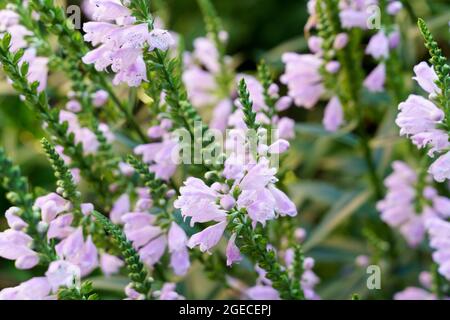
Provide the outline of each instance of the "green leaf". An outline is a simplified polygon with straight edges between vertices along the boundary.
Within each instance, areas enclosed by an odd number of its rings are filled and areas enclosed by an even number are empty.
[[[7,51],[7,49],[8,51],[11,43],[11,41],[12,37],[10,33],[6,33],[6,35],[5,33],[2,39],[2,46],[3,50]]]
[[[297,134],[305,134],[320,137],[330,137],[335,139],[339,142],[349,146],[354,147],[358,145],[358,141],[355,135],[350,132],[355,128],[353,123],[344,128],[337,132],[333,133],[326,131],[321,124],[301,123],[296,123],[295,129]]]
[[[21,75],[26,76],[28,74],[29,68],[29,64],[28,62],[24,62],[21,67],[20,70]]]
[[[335,204],[325,216],[317,227],[315,227],[314,231],[306,242],[304,246],[305,251],[314,247],[328,237],[330,233],[359,209],[370,199],[372,192],[368,190],[361,191],[357,191],[346,194]]]
[[[353,293],[358,292],[362,298],[367,295],[368,290],[366,282],[367,276],[364,270],[360,269],[356,269],[351,273],[345,276],[339,275],[334,279],[329,281],[326,285],[321,288],[319,293],[322,299],[348,299]]]
[[[289,186],[289,193],[294,196],[294,203],[300,203],[306,199],[310,199],[318,203],[322,203],[327,205],[331,205],[335,203],[343,196],[344,192],[337,187],[329,183],[320,181],[309,180],[307,181],[302,181],[293,185]]]
[[[25,50],[23,49],[19,49],[14,55],[13,59],[13,63],[16,64],[18,64],[20,60],[23,56],[25,52]]]

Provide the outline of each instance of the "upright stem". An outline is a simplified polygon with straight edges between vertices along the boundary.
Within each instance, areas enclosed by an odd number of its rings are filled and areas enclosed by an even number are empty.
[[[370,146],[370,138],[365,128],[364,123],[364,116],[363,111],[359,103],[359,95],[356,94],[352,97],[354,109],[358,119],[357,135],[359,139],[360,146],[362,150],[364,159],[366,163],[369,177],[370,181],[376,200],[379,200],[383,198],[383,188],[382,183],[378,175],[377,170],[376,164],[375,164],[372,150]]]
[[[135,120],[131,112],[124,106],[120,100],[115,94],[113,90],[104,77],[99,75],[98,79],[102,85],[102,86],[108,93],[112,101],[123,114],[125,117],[126,122],[138,135],[141,141],[144,143],[148,142],[148,138],[147,137],[141,129],[137,122]]]
[[[376,166],[373,158],[373,154],[370,146],[370,142],[369,138],[364,129],[362,123],[360,123],[359,126],[361,129],[357,130],[359,131],[360,144],[363,152],[364,158],[368,168],[369,173],[369,177],[376,199],[378,200],[383,198],[383,190],[381,182],[379,177],[377,173]]]
[[[333,82],[325,82],[328,89],[335,91],[345,108],[346,113],[357,118],[358,122],[357,134],[367,167],[371,184],[377,199],[381,199],[383,195],[381,182],[378,176],[370,144],[370,138],[367,133],[364,126],[364,116],[360,101],[360,97],[363,79],[362,68],[362,54],[361,49],[362,35],[360,30],[354,29],[348,32],[350,40],[346,47],[342,50],[339,50],[335,53],[331,47],[332,41],[324,41],[325,58],[325,62],[330,60],[329,55],[336,56],[340,63],[342,72],[339,79],[333,79]],[[333,40],[339,33],[344,32],[339,19],[339,10],[336,1],[330,0],[322,0],[317,2],[317,10],[319,17],[319,30],[322,37],[326,40]],[[327,80],[328,74],[323,70],[325,81]]]
[[[442,284],[442,278],[438,270],[438,265],[434,262],[431,267],[432,281],[432,291],[436,296],[438,300],[439,300],[443,299],[445,295],[441,288]]]
[[[231,224],[231,229],[238,234],[238,241],[237,243],[241,251],[266,271],[266,277],[272,281],[272,287],[278,291],[282,299],[295,300],[305,299],[300,284],[294,284],[285,268],[279,263],[275,252],[267,248],[268,243],[266,237],[262,234],[256,231],[252,226],[247,214],[245,212],[237,211],[232,214]]]

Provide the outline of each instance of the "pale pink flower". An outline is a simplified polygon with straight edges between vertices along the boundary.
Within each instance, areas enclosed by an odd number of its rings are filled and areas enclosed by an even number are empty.
[[[20,49],[26,48],[28,45],[27,41],[26,41],[25,37],[34,35],[33,34],[33,33],[21,25],[13,25],[8,28],[7,31],[11,36],[10,51],[14,53],[15,52],[16,52]],[[3,34],[0,33],[0,38],[3,38]]]
[[[285,53],[282,58],[282,59],[286,66],[285,72],[280,79],[282,83],[287,85],[289,90],[289,95],[294,101],[295,105],[310,109],[318,102],[325,90],[319,70],[322,64],[322,59],[314,55],[306,54],[301,55],[293,53]]]
[[[49,223],[48,229],[47,232],[47,237],[49,240],[54,238],[59,239],[63,239],[67,237],[73,233],[74,229],[71,225],[73,221],[73,215],[69,213],[70,214],[66,214],[60,215]]]
[[[400,161],[396,161],[392,164],[394,172],[385,179],[385,185],[388,190],[385,198],[377,203],[377,208],[381,213],[382,220],[392,227],[398,229],[411,247],[415,247],[422,242],[425,235],[425,230],[424,223],[425,219],[429,214],[429,208],[425,208],[423,212],[417,213],[415,209],[416,191],[414,186],[417,182],[417,174],[407,164]]]
[[[17,231],[21,231],[29,225],[20,217],[20,215],[22,211],[20,208],[16,207],[10,207],[5,213],[5,217],[10,228]]]
[[[105,123],[99,123],[98,128],[101,133],[102,131],[103,136],[105,137],[107,142],[110,143],[114,142],[115,138],[115,136],[113,132],[111,130],[109,126]]]
[[[276,217],[274,208],[275,206],[275,201],[272,196],[268,189],[263,188],[261,189],[247,190],[243,190],[239,197],[237,201],[237,207],[241,209],[245,208],[249,216],[252,220],[255,225],[258,222],[265,226],[266,221],[272,220]]]
[[[114,20],[125,17],[130,16],[131,12],[124,6],[122,4],[120,0],[89,0],[94,4],[93,9],[92,16],[94,20],[103,21],[107,21]]]
[[[430,101],[420,96],[414,95],[410,95],[407,100],[399,105],[400,112],[397,117],[396,123],[401,129],[399,134],[410,136],[414,144],[421,148],[429,145],[432,147],[429,152],[429,155],[433,155],[434,152],[443,150],[449,146],[447,135],[444,131],[435,128],[443,121],[445,116],[443,111],[437,107]]]
[[[231,114],[232,110],[232,103],[229,99],[225,99],[221,101],[220,101],[214,109],[212,118],[210,124],[210,128],[213,129],[219,130],[223,132],[225,131],[228,125],[228,119]]]
[[[433,68],[429,66],[426,62],[422,62],[414,67],[414,71],[416,76],[413,78],[422,88],[424,90],[432,96],[440,95],[441,89],[437,86],[436,81],[438,81],[438,77],[436,73]]]
[[[206,228],[202,231],[195,234],[189,239],[188,243],[188,247],[193,248],[198,245],[202,252],[210,252],[210,249],[217,245],[221,238],[225,230],[227,225],[226,220]]]
[[[337,50],[341,50],[347,46],[349,39],[348,34],[346,33],[339,33],[336,37],[333,44],[333,48]]]
[[[285,97],[281,97],[275,104],[275,109],[278,111],[284,111],[288,109],[292,104],[293,103],[293,99],[292,98],[288,96],[283,96]]]
[[[450,280],[450,223],[440,218],[436,217],[432,217],[426,221],[426,226],[428,233],[430,237],[430,246],[435,250],[432,255],[433,259],[439,266],[438,270],[440,274],[444,276],[446,279]]]
[[[323,53],[322,51],[322,47],[323,39],[317,36],[311,36],[308,40],[308,46],[311,52],[315,54],[321,55]]]
[[[51,296],[51,287],[46,277],[36,277],[20,284],[19,286],[11,288],[6,288],[0,291],[0,300],[51,300],[56,299]]]
[[[274,210],[282,216],[288,215],[289,216],[293,217],[297,215],[297,210],[295,204],[290,200],[286,194],[277,188],[273,184],[269,184],[267,187],[271,194],[275,202],[274,205]]]
[[[137,146],[134,150],[135,154],[142,155],[144,162],[149,164],[150,171],[155,173],[158,178],[166,181],[170,179],[176,171],[179,158],[179,145],[175,138],[168,137],[164,137],[162,142],[158,142],[142,145]]]
[[[396,15],[400,12],[403,7],[403,5],[401,1],[391,1],[387,6],[387,12],[391,15]]]
[[[237,184],[241,192],[237,200],[237,207],[240,209],[245,208],[254,224],[259,223],[264,225],[266,221],[274,219],[277,213],[282,216],[286,215],[295,216],[297,212],[295,204],[281,191],[273,185],[277,180],[275,177],[276,170],[268,167],[268,161],[261,159],[259,163],[250,167],[246,175]]]
[[[313,271],[315,263],[314,259],[310,257],[306,257],[304,260],[302,268],[303,268],[302,278],[300,279],[302,289],[306,299],[309,300],[317,300],[321,298],[316,294],[314,290],[316,286],[320,281],[320,280],[317,276]],[[285,253],[284,258],[287,266],[293,267],[293,265],[295,254],[293,249],[287,249]]]
[[[295,239],[301,243],[306,239],[307,233],[305,229],[301,228],[296,228],[294,232]]]
[[[337,131],[342,124],[344,120],[344,115],[341,103],[340,102],[338,97],[333,97],[327,105],[325,109],[323,121],[324,128],[328,131],[333,132]]]
[[[155,225],[149,225],[151,224],[143,225],[139,225],[133,226],[132,223],[128,222],[125,225],[124,229],[128,239],[133,242],[133,245],[138,248],[142,247],[149,243],[149,242],[162,234],[161,228]],[[128,215],[135,215],[135,218],[139,218],[140,213],[131,213]],[[122,218],[127,219],[128,214]],[[145,214],[144,212],[140,214]]]
[[[185,84],[188,94],[190,100],[195,107],[201,108],[206,106],[215,104],[217,100],[216,92],[218,88],[213,74],[196,66],[191,67],[186,69],[183,73],[183,83]]]
[[[59,114],[59,122],[61,123],[68,122],[68,132],[74,134],[74,139],[76,144],[81,144],[83,147],[83,152],[87,155],[96,153],[100,145],[95,134],[89,129],[81,126],[78,120],[77,115],[69,111],[61,110]]]
[[[427,198],[432,199],[433,208],[439,213],[439,215],[443,218],[450,218],[450,198],[445,197],[443,196],[439,196],[437,194]]]
[[[59,260],[51,262],[47,271],[45,274],[48,281],[51,287],[53,292],[55,292],[61,287],[65,287],[70,288],[78,286],[81,278],[81,271],[78,266],[67,261]]]
[[[106,104],[107,100],[108,102],[109,94],[104,90],[99,90],[95,92],[92,97],[93,101],[93,105],[96,107],[100,107]]]
[[[133,285],[134,284],[130,283],[125,287],[125,290],[124,290],[127,297],[125,300],[144,300],[145,298],[145,296],[136,291],[133,287]]]
[[[37,265],[39,261],[37,253],[30,249],[33,240],[30,236],[23,232],[9,229],[0,233],[0,257],[10,260],[16,260],[16,267],[20,269],[30,269]]]
[[[122,221],[121,219],[123,215],[129,212],[131,207],[129,195],[126,193],[124,193],[116,200],[110,213],[110,218],[112,222],[116,224],[120,224]]]
[[[367,54],[372,56],[373,58],[378,59],[383,59],[381,58],[387,59],[389,56],[389,40],[384,31],[379,31],[378,33],[373,36],[370,40],[365,52]]]
[[[175,274],[180,276],[185,275],[190,266],[189,255],[187,248],[187,237],[184,231],[179,225],[174,222],[172,222],[171,226],[168,233],[168,247],[171,254],[171,266],[174,270]]]
[[[125,176],[129,177],[133,175],[135,171],[133,167],[130,165],[124,162],[120,162],[119,165],[119,167],[120,173],[124,175]]]
[[[422,286],[428,289],[431,289],[433,285],[433,277],[431,273],[426,271],[424,271],[419,274],[419,281]]]
[[[325,69],[328,73],[333,74],[337,73],[340,69],[340,63],[337,61],[330,61],[325,65]]]
[[[21,65],[25,62],[29,63],[29,67],[27,75],[27,79],[30,84],[35,82],[39,82],[39,85],[37,89],[38,92],[42,92],[47,87],[48,69],[48,58],[42,57],[37,56],[35,48],[30,48],[25,51],[25,53],[20,62],[19,65]]]
[[[436,300],[436,296],[433,294],[421,288],[413,287],[409,287],[404,290],[395,294],[394,296],[394,300]]]
[[[159,262],[164,253],[167,243],[166,235],[162,235],[154,239],[144,246],[139,250],[139,255],[146,265],[151,266]]]
[[[370,258],[366,255],[360,255],[356,257],[355,262],[357,266],[362,267],[367,267],[370,263]]]
[[[208,38],[198,38],[194,40],[194,54],[193,52],[194,59],[197,59],[200,63],[202,65],[209,71],[213,73],[216,73],[220,71],[219,58],[219,54],[217,49],[215,46],[213,41]]]
[[[56,245],[55,249],[57,254],[61,259],[71,263],[79,267],[81,271],[81,276],[85,276],[92,272],[98,265],[98,253],[90,235],[88,236],[86,242],[84,239],[83,232],[81,228],[77,228],[73,233]]]
[[[147,72],[145,63],[142,57],[138,56],[135,61],[135,62],[127,67],[128,68],[119,70],[113,80],[113,85],[117,85],[121,83],[127,83],[131,87],[135,87],[139,86],[143,82],[147,82]],[[127,57],[121,57],[124,59]]]
[[[389,47],[392,51],[392,49],[396,49],[399,45],[401,40],[401,35],[399,31],[397,30],[389,34],[388,39],[389,37]]]
[[[106,276],[110,276],[118,273],[120,269],[124,266],[124,261],[117,257],[113,255],[111,255],[107,253],[102,253],[100,256],[100,267],[102,271]]]
[[[359,0],[355,1],[351,0],[339,0],[340,13],[339,13],[342,26],[349,29],[352,28],[360,28],[364,30],[368,29],[368,25],[370,18],[373,13],[369,10],[369,6],[379,3],[377,0]]]
[[[164,253],[167,243],[166,236],[158,225],[154,225],[156,218],[155,216],[144,212],[131,212],[133,213],[128,213],[122,216],[122,220],[124,224],[124,231],[127,237],[133,244],[133,245],[138,251],[141,258],[146,265],[151,267],[158,262]]]
[[[280,138],[287,139],[293,139],[295,136],[295,121],[289,118],[285,117],[282,117],[276,124],[276,126],[278,130],[278,135]]]
[[[155,29],[150,32],[148,41],[149,45],[149,50],[151,51],[155,49],[158,49],[163,51],[167,51],[170,47],[174,45],[174,40],[172,37],[171,33],[166,30],[159,29]]]
[[[273,154],[280,154],[286,152],[289,148],[290,145],[288,141],[284,139],[277,139],[273,144],[268,147],[268,153]]]
[[[279,294],[277,290],[274,289],[270,286],[261,285],[257,285],[246,290],[245,292],[245,296],[246,296],[251,300],[280,300]]]
[[[20,17],[15,11],[7,9],[3,9],[5,10],[0,10],[0,32],[4,32],[8,30],[9,27],[19,24],[20,18]]]
[[[384,89],[384,87],[386,79],[386,68],[384,63],[380,63],[367,77],[364,81],[364,85],[369,91],[374,92],[382,92]]]
[[[168,31],[160,29],[149,31],[147,23],[133,24],[134,20],[130,15],[130,11],[119,2],[115,0],[96,0],[96,8],[93,13],[93,18],[103,22],[88,22],[83,27],[85,33],[85,41],[92,42],[93,45],[98,47],[87,53],[82,59],[85,64],[93,64],[98,71],[105,70],[109,65],[116,74],[113,80],[113,84],[127,83],[131,87],[139,86],[144,81],[148,81],[146,65],[143,59],[143,50],[147,43],[149,50],[167,50],[174,42],[171,35]],[[109,23],[110,20],[115,20],[117,24]]]
[[[222,210],[216,203],[216,201],[219,197],[219,193],[206,185],[203,181],[197,178],[190,177],[186,181],[183,187],[180,188],[180,195],[174,203],[174,207],[181,210],[182,217],[191,217],[191,226],[198,222],[201,223],[212,221],[223,221],[226,217],[226,211]]]
[[[314,266],[315,263],[313,258],[309,257],[308,257],[304,259],[303,267],[304,271],[303,272],[301,280],[301,286],[303,290],[306,299],[309,300],[317,300],[321,298],[316,294],[316,293],[314,289],[316,285],[320,282],[320,280],[317,276],[312,270]]]
[[[236,246],[235,242],[236,238],[236,234],[234,232],[230,238],[227,245],[226,252],[227,262],[227,266],[230,266],[234,263],[242,260],[242,256],[241,256],[239,248]]]
[[[248,172],[240,182],[239,187],[243,190],[254,190],[263,189],[270,183],[274,183],[278,180],[275,176],[276,172],[276,168],[269,168],[269,163],[264,159],[257,164],[249,168]]]
[[[184,300],[185,298],[177,293],[175,290],[177,286],[173,283],[165,283],[161,289],[161,290],[153,292],[153,296],[159,300]]]
[[[41,219],[45,222],[49,223],[58,215],[64,212],[70,211],[72,208],[72,204],[68,201],[55,193],[51,193],[44,196],[38,197],[35,201],[34,206],[41,210]]]
[[[66,109],[71,112],[77,113],[81,111],[82,109],[81,103],[76,100],[69,100],[66,105]]]

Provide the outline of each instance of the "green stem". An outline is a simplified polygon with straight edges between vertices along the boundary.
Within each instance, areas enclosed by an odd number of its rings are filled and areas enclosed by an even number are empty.
[[[272,281],[272,287],[278,291],[282,299],[295,300],[299,300],[303,298],[302,290],[295,287],[286,270],[278,261],[275,252],[267,248],[268,242],[265,236],[258,232],[253,228],[250,220],[245,212],[235,211],[231,216],[230,229],[238,235],[237,240],[237,244],[241,251],[258,264],[258,266],[266,271],[266,277]]]
[[[442,289],[442,284],[443,280],[438,270],[439,266],[435,263],[433,263],[431,268],[432,280],[432,291],[440,301],[442,299],[444,298],[444,293]]]
[[[362,149],[364,158],[368,169],[369,177],[374,193],[376,199],[378,200],[383,198],[383,190],[382,183],[377,173],[377,171],[373,156],[372,150],[370,146],[370,141],[368,136],[363,127],[362,120],[359,126],[358,133],[360,140],[360,145]]]
[[[98,76],[97,78],[105,91],[107,91],[110,97],[113,102],[125,117],[126,123],[136,132],[140,139],[144,143],[148,143],[148,138],[142,130],[139,125],[135,120],[131,112],[125,106],[115,94],[113,90],[104,77]]]
[[[24,231],[33,238],[33,245],[32,249],[40,254],[40,262],[43,264],[47,264],[56,259],[56,254],[54,249],[48,242],[46,236],[39,232],[37,228],[39,222],[39,218],[32,209],[33,203],[33,196],[29,190],[29,185],[27,179],[22,176],[20,168],[14,165],[11,160],[6,157],[4,150],[0,148],[0,183],[8,192],[7,199],[14,205],[23,210],[20,216],[28,225]]]
[[[149,277],[144,265],[141,261],[139,255],[134,248],[131,242],[126,237],[124,233],[119,226],[113,224],[110,220],[100,213],[94,210],[93,214],[97,220],[103,227],[107,233],[111,235],[111,236],[118,246],[125,260],[127,268],[129,272],[129,278],[131,279],[134,289],[141,294],[147,299],[149,299],[151,295],[151,290],[153,279]]]

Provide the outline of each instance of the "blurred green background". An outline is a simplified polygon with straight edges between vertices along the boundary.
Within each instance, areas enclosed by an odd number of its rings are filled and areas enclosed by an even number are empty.
[[[332,277],[319,291],[325,297],[345,298],[361,285],[364,274],[342,266],[347,264],[351,266],[357,254],[366,252],[366,247],[357,234],[363,223],[360,214],[369,212],[376,216],[373,205],[368,205],[365,192],[355,193],[350,188],[365,169],[360,159],[350,156],[353,141],[351,135],[328,136],[319,128],[323,109],[319,107],[312,112],[302,109],[294,108],[287,114],[300,123],[309,123],[298,127],[299,134],[293,145],[293,156],[287,164],[293,171],[291,195],[302,209],[301,218],[308,229],[316,229],[310,252],[319,262],[318,273],[320,277]],[[283,67],[280,61],[281,53],[288,51],[306,52],[306,42],[303,35],[303,27],[308,17],[305,0],[213,0],[229,36],[229,52],[238,62],[238,71],[254,72],[256,64],[262,57],[268,61],[275,74],[280,75]],[[39,144],[42,132],[34,114],[27,109],[5,81],[0,80],[0,144],[21,168],[33,186],[53,189],[54,181],[52,173]],[[156,0],[155,4],[161,17],[168,23],[166,27],[183,35],[187,49],[192,48],[192,40],[205,34],[203,20],[195,0]],[[450,0],[410,0],[409,4],[417,16],[424,17],[449,57],[450,51],[449,21],[450,17]],[[412,66],[427,56],[411,16],[405,13],[399,17],[403,35],[402,60],[405,80],[412,77]],[[0,260],[0,288],[10,286],[29,277],[29,273],[16,271],[11,262]],[[50,79],[51,93],[56,97],[56,91],[64,92],[67,88],[60,85],[60,78],[56,74]],[[411,281],[417,278],[417,271],[422,269],[421,262],[410,269],[400,270],[403,274],[410,274]],[[9,205],[4,196],[5,191],[0,188],[0,212],[4,211]],[[348,289],[341,290],[343,278],[348,281]],[[403,283],[396,283],[392,290],[400,290]],[[385,96],[381,95],[374,98],[380,101],[387,101]],[[349,227],[347,219],[354,216],[353,222]],[[4,229],[5,223],[0,221],[0,229]],[[79,4],[79,1],[67,1],[71,4]],[[404,259],[409,262],[409,252]],[[377,143],[384,144],[385,140],[381,139]]]

